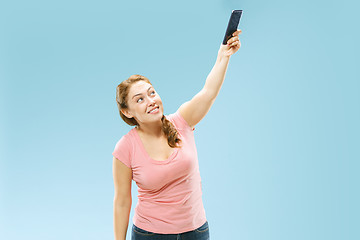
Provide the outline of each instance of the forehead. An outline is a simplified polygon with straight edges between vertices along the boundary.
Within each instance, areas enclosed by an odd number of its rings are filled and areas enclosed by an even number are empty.
[[[129,93],[130,97],[134,96],[136,94],[142,93],[146,93],[150,86],[152,86],[152,85],[148,83],[143,81],[141,81],[134,83],[130,88]]]

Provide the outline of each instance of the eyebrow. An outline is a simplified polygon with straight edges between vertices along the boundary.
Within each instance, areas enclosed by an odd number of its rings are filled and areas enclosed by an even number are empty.
[[[139,94],[135,94],[132,98],[132,99],[138,95],[141,95],[143,93],[137,93]],[[149,91],[152,87],[153,86],[150,86],[147,91]]]

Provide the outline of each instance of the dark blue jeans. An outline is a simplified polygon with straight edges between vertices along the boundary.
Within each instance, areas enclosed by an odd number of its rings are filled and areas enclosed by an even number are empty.
[[[195,230],[177,234],[160,234],[147,231],[139,228],[133,224],[132,229],[132,235],[131,239],[134,240],[210,240],[209,230],[209,226],[207,220],[203,225],[196,229]]]

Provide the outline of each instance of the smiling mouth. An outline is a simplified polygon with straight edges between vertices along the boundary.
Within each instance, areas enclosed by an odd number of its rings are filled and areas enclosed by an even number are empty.
[[[159,106],[154,109],[148,112],[148,114],[152,114],[151,113],[159,111]]]

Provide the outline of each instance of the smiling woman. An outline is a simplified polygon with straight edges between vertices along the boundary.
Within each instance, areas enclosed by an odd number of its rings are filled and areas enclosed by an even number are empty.
[[[221,44],[216,62],[207,78],[203,89],[190,100],[181,105],[175,113],[168,115],[164,115],[163,102],[147,77],[140,75],[132,75],[117,86],[116,91],[116,100],[121,118],[129,125],[134,127],[116,143],[113,153],[113,169],[115,193],[114,200],[114,224],[115,240],[125,240],[131,206],[131,184],[133,179],[138,187],[138,201],[133,219],[132,240],[170,239],[205,240],[210,239],[209,228],[202,199],[202,187],[196,146],[194,136],[194,127],[207,113],[213,104],[224,80],[230,56],[240,48],[240,43],[238,37],[240,30],[233,33],[233,37],[228,40],[227,45]]]
[[[148,78],[141,75],[132,75],[126,80],[119,84],[116,89],[116,99],[120,115],[125,122],[131,126],[135,125],[139,132],[142,131],[140,124],[145,122],[150,123],[149,127],[144,124],[144,128],[156,129],[156,124],[157,126],[161,125],[161,129],[166,137],[170,147],[179,147],[176,145],[182,141],[178,137],[176,128],[173,125],[163,114],[163,105],[160,97],[156,92]],[[159,136],[159,131],[155,134]],[[158,109],[158,112],[153,110]],[[159,119],[161,120],[161,124],[160,124]]]

